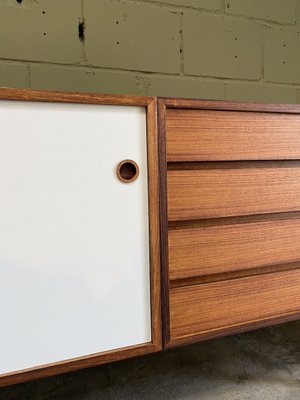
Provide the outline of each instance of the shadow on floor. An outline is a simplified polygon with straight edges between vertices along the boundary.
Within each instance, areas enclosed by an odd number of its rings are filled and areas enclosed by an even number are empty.
[[[300,400],[300,321],[296,321],[274,327],[200,343],[185,347],[93,368],[0,389],[0,400],[107,400],[127,399],[160,400],[211,400]]]

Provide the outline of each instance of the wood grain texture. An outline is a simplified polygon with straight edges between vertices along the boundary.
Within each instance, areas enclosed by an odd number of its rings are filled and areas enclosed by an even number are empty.
[[[164,102],[158,100],[158,116],[159,150],[159,166],[160,188],[160,240],[161,262],[161,298],[162,320],[162,339],[163,347],[169,343],[169,283],[168,260],[168,221],[167,198],[167,172],[166,149],[165,124],[166,118],[165,119],[166,109]]]
[[[249,165],[249,169],[245,162],[241,168],[233,166],[208,169],[174,170],[168,172],[168,213],[170,221],[244,215],[294,211],[300,210],[300,164],[296,162],[265,162],[265,167],[261,163]]]
[[[183,98],[175,98],[159,97],[158,100],[160,102],[168,109],[172,108],[181,109],[191,109],[214,110],[239,111],[259,112],[276,113],[285,113],[300,114],[300,105],[296,104],[272,104],[252,102],[229,101],[219,100],[203,100]]]
[[[207,226],[195,225],[188,228],[169,230],[169,279],[181,279],[195,276],[221,273],[284,263],[300,261],[300,218],[296,219],[278,220],[252,222],[239,224]]]
[[[71,103],[92,104],[122,105],[145,106],[149,105],[154,99],[153,97],[132,95],[118,94],[87,93],[81,92],[48,91],[42,90],[25,89],[5,88],[0,88],[0,99],[5,100],[32,101],[55,102]]]
[[[279,324],[300,319],[300,311],[278,315],[274,315],[270,317],[265,318],[261,320],[253,321],[221,328],[210,331],[202,332],[189,336],[190,335],[171,339],[173,340],[165,345],[165,349],[169,349],[174,348],[185,345],[188,345],[206,340],[219,338],[225,336],[251,331],[257,329]]]
[[[148,190],[149,196],[148,200],[149,208],[150,245],[151,305],[151,330],[152,338],[151,342],[105,352],[98,353],[46,365],[36,366],[36,367],[3,375],[0,376],[0,387],[30,380],[58,374],[102,364],[161,350],[162,346],[161,306],[160,259],[159,188],[158,153],[157,110],[157,100],[153,97],[122,95],[58,92],[53,92],[36,90],[0,88],[0,100],[60,102],[74,103],[143,106],[147,108],[147,135],[148,169]]]
[[[282,317],[286,314],[299,313],[300,307],[300,270],[291,270],[227,281],[223,281],[174,289],[170,290],[170,341],[178,339],[220,330],[245,324],[254,324],[269,318]]]
[[[160,209],[159,170],[158,147],[157,107],[157,101],[153,98],[147,108],[147,140],[148,162],[148,199],[149,215],[150,239],[149,248],[150,258],[151,298],[151,315],[152,343],[155,347],[156,351],[162,349],[162,331],[161,308],[161,281],[160,248]]]
[[[176,109],[168,109],[166,117],[167,152],[167,161],[174,161],[253,160],[300,159],[300,115],[294,114],[277,114],[253,112],[235,112],[206,110]]]
[[[296,254],[299,249],[297,239],[299,235],[299,161],[289,161],[299,159],[299,133],[300,105],[266,104],[172,98],[158,98],[162,110],[160,135],[165,137],[167,152],[167,178],[164,182],[168,189],[168,230],[160,231],[167,241],[169,263],[164,272],[164,280],[168,280],[169,296],[169,325],[164,325],[164,336],[171,339],[164,347],[170,348],[300,318],[300,263]]]

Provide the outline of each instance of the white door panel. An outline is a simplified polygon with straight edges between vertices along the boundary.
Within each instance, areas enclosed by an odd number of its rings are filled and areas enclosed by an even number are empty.
[[[14,102],[0,100],[0,335],[0,374],[99,352],[151,341],[150,291],[147,174],[146,109],[142,107]],[[116,165],[123,159],[133,159],[139,165],[140,175],[134,183],[126,184],[119,181],[115,173]]]

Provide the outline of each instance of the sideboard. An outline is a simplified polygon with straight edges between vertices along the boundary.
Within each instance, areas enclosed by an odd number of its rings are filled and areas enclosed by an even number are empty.
[[[1,88],[0,93],[0,339],[0,386],[26,381],[105,363],[300,318],[300,105],[279,105],[119,95],[55,92]]]

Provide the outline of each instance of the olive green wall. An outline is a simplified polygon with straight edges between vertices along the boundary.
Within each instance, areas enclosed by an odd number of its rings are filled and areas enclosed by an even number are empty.
[[[157,95],[273,102],[300,102],[300,0],[122,0],[0,0],[0,86],[27,87],[44,89],[90,91]]]

